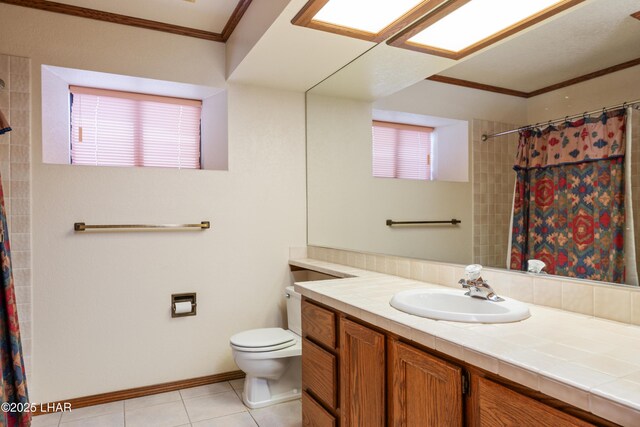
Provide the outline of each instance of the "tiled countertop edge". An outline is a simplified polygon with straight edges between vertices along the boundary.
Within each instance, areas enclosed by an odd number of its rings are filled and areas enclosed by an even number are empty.
[[[595,325],[617,337],[626,337],[637,357],[640,352],[640,328],[556,309],[531,305],[532,318],[505,326],[448,322],[420,318],[393,309],[388,303],[390,285],[395,291],[419,287],[441,287],[433,284],[312,259],[293,259],[290,264],[347,279],[296,283],[296,290],[310,298],[411,340],[511,380],[622,425],[637,425],[640,421],[640,356],[635,363],[618,360],[632,374],[624,376],[625,370],[614,375],[598,370],[598,364],[610,357],[600,351],[590,354],[578,348],[565,346],[563,341],[550,339],[548,345],[543,345],[545,338],[535,334],[558,323],[558,328],[566,327],[577,328],[586,336]],[[558,351],[563,349],[585,354],[578,364],[573,360],[557,358],[535,349],[556,346]],[[514,344],[510,339],[524,337],[527,342],[522,345]],[[366,294],[356,290],[367,288]],[[529,340],[541,346],[531,346]],[[500,338],[510,337],[508,341]]]

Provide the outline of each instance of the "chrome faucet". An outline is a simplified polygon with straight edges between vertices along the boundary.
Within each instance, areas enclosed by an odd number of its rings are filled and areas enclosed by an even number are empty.
[[[504,301],[504,299],[496,295],[490,285],[480,277],[474,280],[470,280],[460,279],[459,284],[461,284],[464,289],[470,289],[464,294],[471,297],[484,299],[489,300],[495,302],[499,302]]]

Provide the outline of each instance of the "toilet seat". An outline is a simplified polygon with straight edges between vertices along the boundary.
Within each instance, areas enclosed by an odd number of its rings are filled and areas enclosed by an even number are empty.
[[[281,328],[262,328],[245,331],[234,335],[230,339],[230,344],[233,349],[243,352],[266,352],[284,349],[295,345],[297,341],[295,337],[292,333]]]

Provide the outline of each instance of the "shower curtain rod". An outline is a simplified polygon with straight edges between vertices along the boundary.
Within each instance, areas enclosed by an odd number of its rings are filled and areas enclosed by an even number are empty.
[[[604,112],[612,110],[623,107],[631,106],[637,109],[640,108],[640,99],[630,102],[624,102],[624,103],[604,108],[570,116],[566,116],[563,118],[553,120],[549,120],[546,124],[549,125],[556,123],[565,122],[571,119],[581,117],[585,117],[598,112]],[[491,134],[483,134],[480,141],[484,142],[488,140],[487,139],[505,135],[517,132],[521,130],[537,127],[539,125],[545,124],[545,122],[541,122],[534,125],[528,125],[524,126],[514,129],[497,133]]]

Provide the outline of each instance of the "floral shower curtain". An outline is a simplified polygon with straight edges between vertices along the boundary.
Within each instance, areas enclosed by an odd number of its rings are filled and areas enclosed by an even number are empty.
[[[0,178],[0,236],[2,240],[0,244],[0,260],[2,268],[0,296],[0,366],[2,377],[1,395],[2,399],[2,410],[0,414],[0,426],[4,427],[23,426],[30,426],[30,412],[24,408],[28,405],[28,394],[23,359],[11,264],[10,247],[2,184]]]
[[[510,262],[510,269],[525,270],[527,259],[538,259],[546,263],[546,272],[552,274],[625,284],[624,239],[625,217],[625,190],[624,170],[626,114],[624,108],[603,114],[596,118],[589,117],[544,129],[529,129],[521,131],[515,170],[517,175],[514,202]]]

